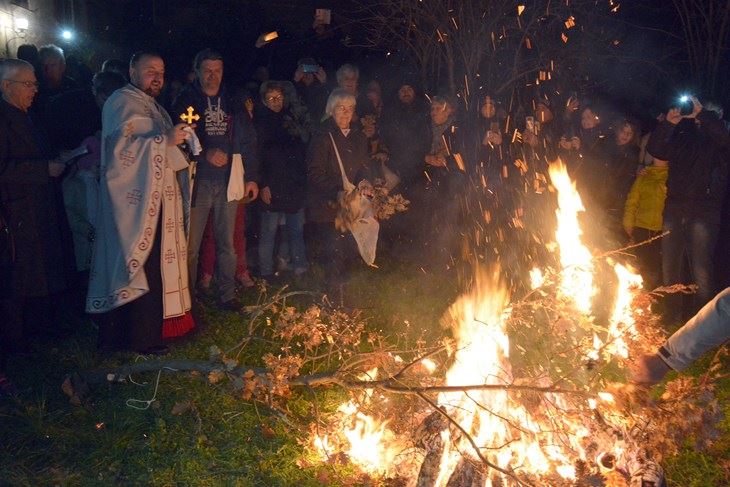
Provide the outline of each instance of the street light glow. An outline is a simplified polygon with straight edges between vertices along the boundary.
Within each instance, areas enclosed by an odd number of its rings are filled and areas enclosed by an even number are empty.
[[[65,29],[61,32],[61,36],[64,40],[69,41],[74,37],[73,32],[67,29]]]
[[[21,30],[27,30],[29,27],[29,22],[27,18],[26,18],[20,17],[22,18],[16,18],[15,21],[15,28]]]

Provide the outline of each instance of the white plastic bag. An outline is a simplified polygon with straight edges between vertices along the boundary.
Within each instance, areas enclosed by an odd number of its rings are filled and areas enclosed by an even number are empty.
[[[227,189],[227,200],[228,202],[241,200],[245,195],[245,184],[244,179],[245,173],[241,154],[233,154],[231,172]]]

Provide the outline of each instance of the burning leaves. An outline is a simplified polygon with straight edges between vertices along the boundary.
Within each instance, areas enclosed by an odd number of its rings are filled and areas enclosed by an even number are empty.
[[[599,485],[628,485],[632,478],[655,474],[661,479],[661,470],[645,446],[647,437],[660,430],[652,422],[660,420],[644,406],[636,404],[616,382],[622,380],[630,356],[657,347],[662,338],[650,309],[651,297],[641,291],[641,278],[621,263],[597,262],[582,242],[578,215],[583,209],[581,200],[562,163],[550,166],[550,177],[558,198],[556,240],[560,269],[533,270],[530,274],[533,290],[521,300],[511,303],[498,274],[477,269],[473,287],[452,305],[444,322],[452,331],[454,345],[448,348],[450,366],[439,386],[437,377],[423,377],[417,386],[394,387],[400,374],[374,384],[364,401],[343,403],[334,422],[349,443],[334,448],[331,436],[314,438],[314,448],[333,448],[328,454],[343,450],[367,473],[388,476],[399,447],[413,469],[396,468],[396,476],[419,485],[568,485],[589,481]],[[376,395],[383,401],[391,399],[383,391],[415,393],[423,402],[418,415],[384,407],[370,409],[370,403]],[[594,278],[598,273],[613,272],[616,285],[609,312],[603,313]],[[710,403],[704,410],[689,400],[684,433],[701,427],[702,411],[717,411]],[[411,443],[393,443],[390,431],[413,431],[412,419],[421,418]],[[678,436],[659,434],[675,445],[681,444]],[[353,451],[361,446],[371,453],[363,455]],[[422,458],[414,464],[413,454]]]

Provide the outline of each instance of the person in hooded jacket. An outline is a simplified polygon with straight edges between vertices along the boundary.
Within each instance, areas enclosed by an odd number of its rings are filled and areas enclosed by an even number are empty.
[[[596,145],[584,159],[578,174],[578,189],[588,212],[596,215],[597,220],[603,222],[600,227],[604,240],[609,239],[616,244],[621,244],[625,238],[621,223],[627,196],[635,179],[639,164],[638,125],[628,120],[623,120],[615,126],[613,134],[597,140]]]
[[[188,112],[189,107],[200,116],[195,129],[203,150],[197,158],[197,172],[193,189],[188,248],[188,273],[191,287],[195,286],[197,279],[198,258],[204,231],[208,217],[212,212],[216,247],[217,276],[219,294],[218,303],[221,308],[233,311],[241,310],[235,299],[236,252],[233,241],[238,201],[227,201],[227,189],[230,182],[233,154],[241,154],[245,173],[245,195],[252,202],[258,195],[258,160],[256,152],[256,133],[249,117],[238,110],[222,84],[223,72],[223,57],[213,49],[205,49],[197,54],[193,63],[198,79],[182,91],[173,105],[174,117]]]

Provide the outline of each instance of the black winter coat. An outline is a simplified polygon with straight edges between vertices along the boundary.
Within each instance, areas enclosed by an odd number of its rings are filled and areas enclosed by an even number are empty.
[[[332,119],[327,119],[313,136],[310,142],[307,153],[307,202],[310,221],[323,223],[334,221],[337,210],[337,201],[338,193],[343,190],[341,173],[330,137],[331,134],[337,146],[347,177],[352,184],[356,185],[363,179],[367,179],[369,175],[369,154],[366,136],[357,128],[351,128],[349,134],[345,137]]]
[[[619,210],[622,214],[626,199],[633,183],[639,164],[639,147],[634,144],[617,145],[613,136],[607,136],[599,140],[590,150],[589,155],[585,155],[576,173],[579,192],[589,207],[595,206],[603,210]]]
[[[728,166],[728,151],[730,147],[730,135],[722,120],[713,112],[702,110],[697,117],[699,125],[692,120],[685,119],[674,125],[666,121],[660,123],[652,134],[647,145],[647,151],[656,158],[669,161],[669,174],[667,184],[667,197],[664,211],[670,211],[688,216],[713,216],[718,220],[727,188]]]
[[[264,107],[254,122],[257,130],[258,148],[258,153],[261,164],[260,171],[261,177],[260,188],[269,187],[271,192],[271,205],[262,204],[263,210],[293,213],[304,207],[306,200],[306,191],[307,169],[305,158],[305,146],[301,139],[289,133],[285,126],[284,112],[276,113]]]
[[[383,141],[390,152],[388,167],[399,175],[403,187],[408,188],[415,182],[420,181],[423,175],[424,165],[424,158],[430,149],[431,133],[426,109],[420,106],[415,102],[408,106],[396,101],[393,109],[389,110],[387,106],[381,131]]]
[[[30,116],[0,99],[0,199],[15,242],[15,260],[10,269],[10,275],[2,275],[2,281],[10,284],[10,289],[16,297],[39,297],[62,291],[66,286],[66,272],[72,259],[67,253],[69,249],[64,246],[63,229],[67,224],[59,204],[60,186],[59,181],[52,181],[48,173],[48,164],[51,154],[39,125],[33,123]]]

